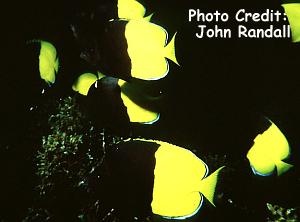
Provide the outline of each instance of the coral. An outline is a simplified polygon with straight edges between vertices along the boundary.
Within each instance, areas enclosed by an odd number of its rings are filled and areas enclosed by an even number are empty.
[[[96,218],[103,218],[103,221],[112,221],[111,218],[115,216],[113,211],[105,212],[100,208],[99,201],[94,195],[97,190],[97,186],[99,178],[99,172],[105,153],[106,144],[114,143],[118,138],[104,134],[104,130],[100,132],[94,128],[79,108],[75,98],[68,97],[59,101],[57,111],[49,117],[50,133],[42,138],[42,148],[37,152],[36,159],[36,173],[39,179],[39,184],[35,187],[38,192],[38,197],[34,207],[29,208],[27,216],[23,221],[35,221],[40,219],[48,221],[58,221],[62,220],[81,221],[96,221]]]
[[[269,222],[295,222],[299,221],[297,210],[299,211],[299,209],[295,208],[285,208],[274,204],[268,203],[266,205],[270,215],[267,220]]]
[[[70,179],[78,179],[84,174],[81,169],[78,172],[77,169],[80,159],[74,157],[78,154],[83,143],[83,134],[82,134],[84,127],[82,121],[82,115],[75,106],[74,101],[71,97],[68,97],[59,104],[58,113],[50,116],[49,121],[51,132],[49,135],[43,137],[42,148],[38,152],[36,159],[37,159],[37,174],[41,179],[41,183],[39,187],[40,194],[44,194],[53,187],[53,180],[56,175],[59,174],[63,175]]]

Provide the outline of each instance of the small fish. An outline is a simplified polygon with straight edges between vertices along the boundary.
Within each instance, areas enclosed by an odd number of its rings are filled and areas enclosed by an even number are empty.
[[[272,121],[268,119],[270,125],[263,133],[256,136],[254,140],[254,144],[247,153],[247,157],[250,163],[253,173],[257,175],[263,176],[267,176],[272,175],[276,170],[279,177],[281,175],[290,169],[293,165],[283,162],[283,160],[289,157],[290,153],[290,149],[289,144],[285,136],[280,130]]]
[[[146,124],[151,124],[157,121],[160,117],[159,113],[150,110],[141,106],[131,99],[131,96],[127,95],[127,88],[135,87],[133,85],[122,80],[112,77],[108,77],[100,73],[99,72],[97,77],[95,74],[89,73],[81,74],[72,87],[75,92],[76,91],[85,96],[90,96],[88,95],[92,93],[91,90],[92,87],[95,95],[98,99],[109,100],[109,105],[110,103],[113,108],[114,104],[120,106],[125,106],[130,122],[134,122]],[[114,101],[111,96],[119,98]],[[145,97],[142,95],[135,95],[138,97]],[[104,109],[103,107],[99,107],[99,109]],[[120,90],[116,90],[116,88],[120,88]],[[121,102],[123,104],[117,104]],[[94,109],[98,109],[95,106]],[[116,110],[113,111],[116,112]]]
[[[189,150],[161,141],[154,141],[160,145],[155,154],[156,163],[154,173],[155,178],[153,192],[153,199],[151,205],[153,213],[167,218],[178,219],[182,219],[190,217],[196,214],[202,206],[203,200],[203,195],[214,207],[214,194],[219,172],[223,167],[220,168],[208,176],[208,168],[206,164]]]
[[[36,39],[25,41],[21,47],[23,47],[18,56],[22,56],[24,61],[22,67],[23,72],[25,72],[26,76],[26,81],[30,82],[32,87],[28,88],[23,94],[26,99],[22,102],[25,102],[28,110],[31,112],[37,109],[45,99],[52,95],[56,87],[52,87],[56,81],[56,76],[58,72],[59,68],[59,60],[57,56],[57,51],[53,44],[48,41]]]
[[[135,0],[118,0],[117,6],[118,8],[118,18],[123,19],[130,20],[134,19],[135,20],[144,19],[149,22],[153,14],[150,15],[146,17],[144,17],[146,13],[146,9],[142,4]]]
[[[40,45],[39,56],[39,68],[40,78],[44,80],[48,85],[54,84],[59,67],[59,60],[57,54],[57,52],[55,46],[51,43],[47,41],[41,40],[32,40],[27,43],[37,43]]]
[[[145,80],[157,80],[166,76],[169,71],[169,64],[168,59],[179,65],[175,53],[175,42],[176,32],[169,43],[168,40],[168,32],[162,27],[153,23],[143,20],[116,20],[108,23],[104,33],[101,38],[98,49],[99,53],[100,53],[99,70],[111,76],[115,76],[127,81],[132,77]]]
[[[292,38],[293,42],[300,42],[300,3],[289,3],[285,4],[282,4],[283,7],[288,18],[290,26],[292,33]]]
[[[214,195],[219,173],[223,166],[208,176],[208,166],[194,154],[190,151],[181,147],[163,141],[140,139],[130,139],[115,145],[116,149],[107,159],[110,167],[116,174],[116,186],[129,188],[128,193],[129,203],[134,203],[140,206],[144,204],[144,209],[147,209],[155,215],[168,219],[185,219],[194,216],[201,208],[204,203],[204,196],[214,207]],[[127,186],[134,180],[134,185],[139,187],[138,188]],[[118,181],[120,175],[129,181]],[[140,195],[146,195],[142,198]],[[118,193],[115,197],[119,197]],[[122,192],[128,191],[124,190]]]

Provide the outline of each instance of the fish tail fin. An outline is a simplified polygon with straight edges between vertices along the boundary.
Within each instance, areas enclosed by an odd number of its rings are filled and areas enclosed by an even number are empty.
[[[98,71],[97,74],[97,76],[99,80],[107,76],[104,75],[104,74]]]
[[[277,161],[279,162],[276,162],[277,171],[277,175],[279,176],[286,172],[291,168],[293,167],[293,165],[286,163],[282,161]]]
[[[151,20],[154,13],[151,13],[151,14],[143,18],[145,21],[150,22],[150,20]]]
[[[175,39],[177,32],[173,35],[173,36],[170,42],[166,45],[164,49],[165,51],[165,56],[169,59],[171,60],[178,65],[179,65],[179,64],[176,57],[175,50]]]
[[[214,198],[215,190],[218,178],[219,172],[225,167],[223,166],[222,166],[210,175],[202,180],[200,184],[199,190],[213,206],[215,206],[214,202]]]

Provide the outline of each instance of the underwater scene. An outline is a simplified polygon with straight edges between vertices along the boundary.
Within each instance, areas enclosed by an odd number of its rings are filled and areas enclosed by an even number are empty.
[[[53,1],[47,2],[30,0],[22,2],[7,2],[1,13],[2,43],[0,108],[0,222],[166,222],[170,221],[207,222],[241,221],[246,222],[298,222],[300,218],[300,0],[248,0],[238,1],[207,0],[165,1],[151,0],[117,0]]]

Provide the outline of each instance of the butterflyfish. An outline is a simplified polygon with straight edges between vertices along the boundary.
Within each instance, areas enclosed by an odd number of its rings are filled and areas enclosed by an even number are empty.
[[[127,92],[127,88],[135,87],[131,84],[126,82],[120,79],[115,78],[106,76],[98,72],[98,76],[92,73],[86,73],[79,76],[76,82],[72,86],[73,90],[78,92],[83,95],[91,98],[94,97],[98,101],[105,101],[106,106],[101,106],[100,103],[98,108],[93,105],[93,109],[107,109],[111,108],[113,111],[108,112],[120,112],[117,107],[124,107],[121,109],[125,110],[129,118],[130,122],[134,122],[146,124],[151,124],[155,122],[160,118],[160,114],[149,109],[135,102]],[[140,94],[141,95],[133,95],[139,97],[146,97]],[[148,102],[146,101],[144,104]]]
[[[292,38],[293,42],[300,42],[300,3],[287,3],[282,5],[288,18],[292,34]]]
[[[35,101],[36,95],[45,94],[56,81],[56,79],[59,69],[60,63],[59,65],[59,60],[56,49],[54,45],[48,41],[36,39],[27,41],[24,45],[25,58],[24,59],[25,61],[23,69],[26,70],[27,76],[27,80],[31,82],[32,87],[27,91],[33,93],[31,97]]]
[[[116,198],[119,198],[124,206],[129,206],[129,210],[138,208],[167,219],[184,219],[192,217],[198,213],[204,203],[204,199],[208,200],[214,207],[214,197],[219,173],[223,167],[221,167],[214,172],[209,174],[208,166],[192,152],[184,148],[165,142],[156,140],[136,139],[130,139],[123,142],[117,143],[113,152],[108,153],[106,161],[113,176],[113,187],[128,188],[128,190],[124,190],[116,191]]]
[[[247,154],[247,157],[250,163],[253,173],[257,175],[264,176],[268,176],[274,174],[276,170],[278,177],[284,173],[294,166],[283,161],[290,156],[290,149],[288,141],[284,134],[281,131],[271,120],[267,120],[270,122],[270,125],[263,133],[259,134],[255,137],[253,146],[250,149]]]
[[[39,70],[40,78],[42,79],[49,85],[53,84],[55,82],[57,71],[58,73],[59,65],[59,60],[55,46],[51,43],[47,41],[41,40],[32,40],[28,42],[31,43],[39,43],[40,47],[39,52]]]
[[[144,80],[157,80],[166,76],[169,71],[169,60],[170,60],[179,65],[175,52],[175,42],[176,32],[168,43],[168,32],[162,27],[153,23],[143,20],[131,20],[127,21],[123,20],[109,22],[106,29],[99,42],[99,53],[101,53],[100,60],[98,65],[100,70],[108,75],[113,76],[128,81],[133,77]]]
[[[145,19],[146,21],[150,21],[152,14],[148,16],[144,17],[146,13],[146,9],[142,4],[135,0],[118,0],[117,6],[118,10],[118,18],[123,19],[131,20],[134,19],[134,20]]]

